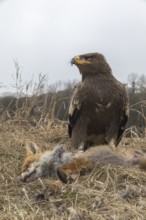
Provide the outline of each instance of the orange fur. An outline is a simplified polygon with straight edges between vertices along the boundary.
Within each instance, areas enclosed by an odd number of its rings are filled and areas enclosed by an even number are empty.
[[[58,192],[58,190],[59,192],[63,184],[62,183],[60,180],[52,180],[54,181],[50,181],[48,184],[49,186],[49,190],[54,193]]]
[[[29,143],[26,147],[27,153],[22,168],[21,180],[27,182],[35,180],[40,177],[52,177],[56,179],[59,177],[62,182],[67,183],[69,179],[72,180],[72,175],[79,175],[87,171],[91,171],[98,164],[106,165],[107,164],[113,164],[126,167],[134,166],[139,168],[146,169],[146,155],[141,151],[131,149],[127,149],[121,148],[114,151],[107,145],[99,146],[92,147],[85,151],[86,152],[79,151],[76,153],[67,152],[64,148],[60,147],[54,148],[54,151],[47,151],[43,152],[33,143]]]
[[[42,154],[43,153],[37,153],[33,155],[27,155],[24,160],[22,167],[22,170],[23,172],[27,170],[31,163],[35,162],[35,161],[39,160],[39,159]]]
[[[93,160],[93,157],[97,154],[104,153],[105,158],[106,161],[106,154],[108,156],[109,152],[112,156],[111,164],[121,165],[126,167],[131,166],[137,166],[142,169],[146,170],[146,156],[143,152],[134,150],[135,149],[119,149],[115,151],[112,151],[110,147],[103,145],[105,146],[93,147],[90,148],[82,154],[76,155],[72,160],[58,168],[57,171],[58,175],[62,182],[66,183],[73,180],[72,175],[76,173],[81,174],[85,171],[87,172],[93,170],[95,166],[95,158]],[[99,160],[96,161],[96,163],[100,164],[100,159],[101,159],[102,164],[107,164],[105,160],[104,162],[102,156]],[[116,161],[118,157],[122,161]]]
[[[70,174],[74,172],[80,172],[81,169],[91,169],[93,168],[93,164],[92,161],[89,160],[85,158],[79,157],[77,158],[75,158],[68,163],[61,166],[60,169],[61,170],[64,172],[67,172],[65,173]]]

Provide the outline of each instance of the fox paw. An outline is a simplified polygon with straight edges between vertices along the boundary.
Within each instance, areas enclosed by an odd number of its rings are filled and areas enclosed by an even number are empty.
[[[79,173],[69,174],[68,174],[64,172],[59,168],[57,168],[57,173],[58,177],[63,183],[67,184],[67,183],[71,184],[71,183],[76,181],[78,179],[79,175]]]

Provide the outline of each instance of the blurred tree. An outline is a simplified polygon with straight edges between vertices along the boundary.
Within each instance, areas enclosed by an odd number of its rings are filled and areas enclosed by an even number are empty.
[[[137,85],[138,75],[137,73],[130,73],[128,76],[128,81],[130,85],[130,87],[133,89],[131,90],[133,94],[135,93],[137,89]]]
[[[139,76],[138,79],[137,84],[139,88],[140,93],[145,93],[146,91],[146,75],[144,74],[143,74]]]

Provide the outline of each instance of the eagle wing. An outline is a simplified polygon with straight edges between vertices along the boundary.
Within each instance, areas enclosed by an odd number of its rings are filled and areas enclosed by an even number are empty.
[[[128,96],[127,91],[125,95],[124,94],[125,102],[122,116],[121,117],[121,121],[119,126],[117,138],[116,142],[116,146],[118,145],[126,128],[126,126],[129,116],[129,103]]]
[[[83,97],[82,94],[82,83],[83,82],[79,83],[75,86],[74,94],[73,94],[69,108],[69,115],[68,130],[69,137],[73,136],[72,135],[72,130],[74,126],[80,115],[81,111],[82,104],[81,99],[82,99],[81,96]]]

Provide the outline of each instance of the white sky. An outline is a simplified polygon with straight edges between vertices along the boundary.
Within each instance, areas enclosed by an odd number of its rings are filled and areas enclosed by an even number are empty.
[[[22,78],[25,82],[31,80],[32,76],[38,80],[38,73],[47,74],[49,79],[49,83],[61,80],[64,81],[81,78],[76,67],[72,67],[69,62],[74,55],[90,52],[99,52],[104,54],[111,67],[116,78],[123,82],[127,82],[128,73],[133,73],[146,74],[146,1],[142,0],[54,0],[0,0],[0,82],[5,85],[12,85],[14,82],[11,74],[15,75],[14,60],[16,60],[22,68]],[[5,90],[11,89],[10,86]]]

